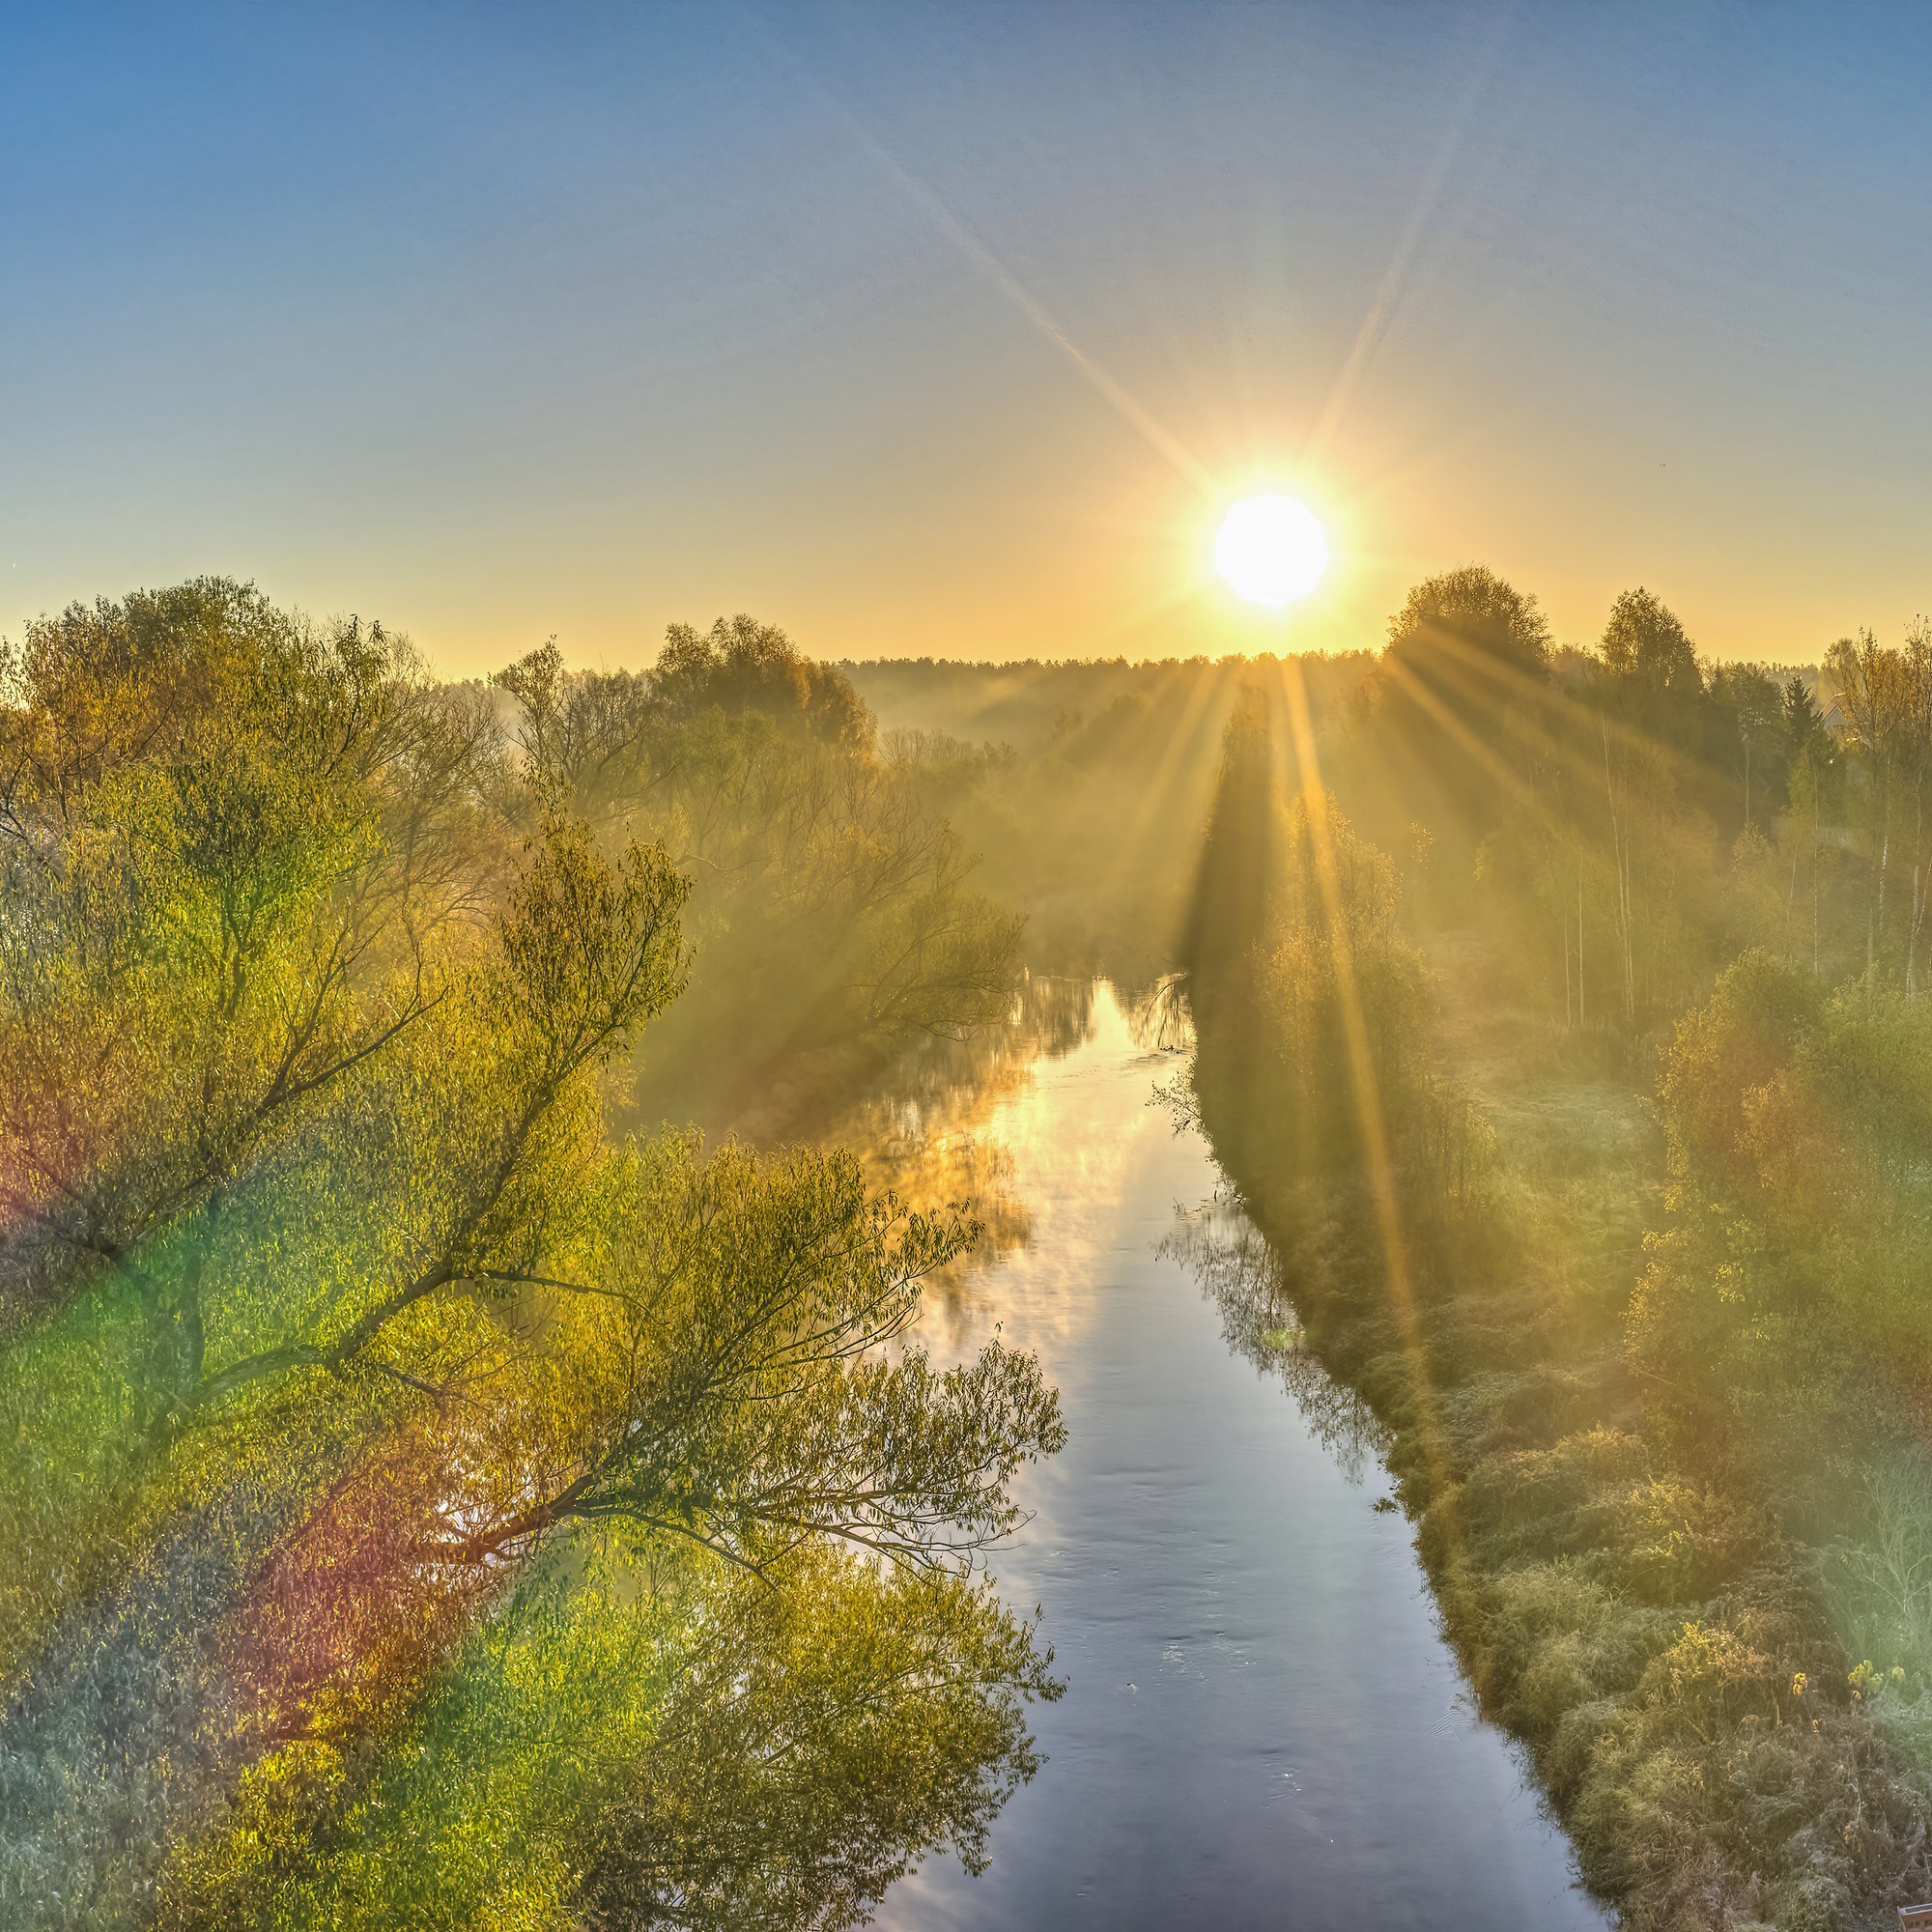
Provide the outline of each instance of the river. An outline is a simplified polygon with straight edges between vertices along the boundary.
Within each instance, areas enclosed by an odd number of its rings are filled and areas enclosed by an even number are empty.
[[[1070,1444],[1021,1488],[1033,1520],[995,1566],[1009,1601],[1039,1605],[1067,1692],[1035,1714],[1047,1763],[993,1825],[990,1870],[976,1878],[938,1859],[892,1889],[878,1921],[893,1928],[1574,1928],[1608,1922],[1577,1885],[1569,1850],[1502,1734],[1479,1719],[1438,1625],[1404,1516],[1389,1508],[1373,1423],[1293,1345],[1258,1238],[1224,1197],[1209,1149],[1152,1100],[1184,1063],[1146,1044],[1103,982],[1061,1003],[1056,1037],[1009,1047],[1003,1074],[963,1116],[927,1105],[923,1156],[969,1167],[998,1198],[993,1251],[929,1298],[923,1336],[936,1357],[968,1353],[993,1333],[1037,1351],[1062,1394]]]

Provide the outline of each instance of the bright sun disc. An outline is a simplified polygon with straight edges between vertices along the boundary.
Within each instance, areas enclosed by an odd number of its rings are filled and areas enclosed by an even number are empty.
[[[1217,531],[1214,554],[1215,569],[1236,593],[1248,601],[1277,609],[1310,593],[1320,580],[1330,556],[1322,526],[1299,500],[1271,493],[1243,500],[1231,506]]]

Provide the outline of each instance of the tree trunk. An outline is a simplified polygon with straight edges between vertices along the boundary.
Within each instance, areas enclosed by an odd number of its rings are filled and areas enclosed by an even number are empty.
[[[1575,1031],[1574,998],[1572,989],[1570,938],[1567,912],[1559,922],[1562,940],[1565,1000],[1565,1034]]]
[[[1584,971],[1584,871],[1582,851],[1579,843],[1578,866],[1577,973],[1577,1022],[1579,1030],[1587,1028],[1587,1017]]]

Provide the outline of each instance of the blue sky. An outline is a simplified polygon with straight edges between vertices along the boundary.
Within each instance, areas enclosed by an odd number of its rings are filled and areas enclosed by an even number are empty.
[[[1542,595],[1564,638],[1592,637],[1617,589],[1649,583],[1714,653],[1804,659],[1859,622],[1891,633],[1926,601],[1932,258],[1929,16],[1909,10],[1712,7],[815,6],[17,9],[0,61],[0,634],[73,598],[222,570],[311,610],[383,614],[452,671],[488,669],[554,633],[577,662],[642,663],[668,621],[749,608],[823,655],[1155,653],[1369,642],[1416,576],[1478,558]],[[1293,487],[1330,521],[1336,566],[1284,633],[1203,580],[1206,535],[1228,494]]]

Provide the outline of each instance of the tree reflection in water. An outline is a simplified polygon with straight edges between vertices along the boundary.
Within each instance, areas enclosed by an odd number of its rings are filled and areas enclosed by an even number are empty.
[[[1011,1153],[986,1131],[996,1111],[1025,1089],[1037,1064],[1065,1057],[1093,1037],[1097,980],[1028,974],[1021,978],[1009,1023],[962,1037],[932,1037],[902,1057],[883,1090],[825,1127],[822,1138],[860,1154],[873,1182],[925,1210],[956,1203],[969,1207],[981,1227],[978,1241],[924,1281],[925,1322],[938,1323],[957,1341],[966,1321],[965,1285],[969,1278],[1031,1242],[1031,1213],[1014,1185]]]
[[[1360,1482],[1370,1463],[1381,1460],[1386,1448],[1385,1431],[1361,1397],[1330,1377],[1308,1346],[1292,1302],[1279,1256],[1225,1193],[1220,1192],[1192,1209],[1179,1209],[1175,1228],[1162,1241],[1158,1252],[1185,1266],[1219,1312],[1226,1343],[1264,1374],[1277,1376],[1307,1420],[1314,1435],[1351,1482]]]

